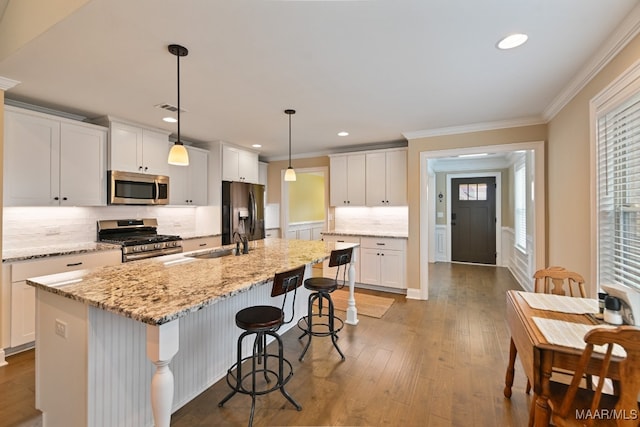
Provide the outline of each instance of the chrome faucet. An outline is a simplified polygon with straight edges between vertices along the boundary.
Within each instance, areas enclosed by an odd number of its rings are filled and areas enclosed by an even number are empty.
[[[243,232],[242,234],[237,231],[234,231],[233,236],[232,234],[233,240],[236,244],[236,255],[240,255],[240,244],[242,244],[242,254],[248,254],[249,250],[248,237]]]

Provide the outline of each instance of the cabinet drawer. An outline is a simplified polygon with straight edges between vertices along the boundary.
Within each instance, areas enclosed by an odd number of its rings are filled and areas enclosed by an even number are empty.
[[[12,282],[22,281],[28,278],[76,270],[92,268],[105,265],[112,265],[121,263],[122,251],[118,250],[99,251],[85,254],[75,255],[56,256],[40,260],[32,260],[14,263],[12,264],[11,277]]]
[[[322,240],[326,242],[340,242],[351,243],[360,244],[361,239],[359,237],[355,236],[347,236],[327,235],[323,235]]]
[[[187,239],[183,240],[182,244],[183,248],[183,252],[195,251],[195,250],[215,248],[221,246],[221,236],[214,236],[212,237],[205,237],[201,238]]]
[[[378,238],[365,237],[361,238],[361,248],[381,249],[396,250],[405,250],[405,239],[385,238]]]

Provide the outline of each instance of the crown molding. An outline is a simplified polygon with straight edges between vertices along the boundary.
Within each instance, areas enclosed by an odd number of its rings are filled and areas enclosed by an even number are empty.
[[[17,85],[21,83],[21,82],[0,76],[0,90],[7,91],[11,89]]]
[[[429,137],[441,136],[468,133],[501,129],[534,125],[545,124],[545,120],[539,117],[531,117],[529,118],[525,118],[510,120],[498,121],[457,126],[423,130],[422,131],[404,132],[402,134],[407,140],[411,140]]]
[[[638,4],[616,29],[591,59],[572,80],[566,87],[551,103],[543,112],[542,117],[548,122],[566,106],[604,67],[610,63],[631,40],[637,36],[640,31],[640,6]]]

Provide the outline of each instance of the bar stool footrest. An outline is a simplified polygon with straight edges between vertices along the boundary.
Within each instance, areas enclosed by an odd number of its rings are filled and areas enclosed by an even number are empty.
[[[247,373],[242,375],[242,377],[238,382],[237,373],[237,362],[228,369],[226,379],[229,386],[236,392],[249,395],[261,395],[269,393],[283,388],[293,375],[293,371],[291,363],[285,358],[282,359],[283,367],[283,379],[279,378],[278,371],[277,373],[279,358],[277,354],[266,354],[267,360],[271,359],[275,359],[275,363],[271,362],[272,368],[265,368],[265,355],[248,356],[242,359],[241,362],[250,361],[254,358],[260,358],[262,363],[255,369],[256,386],[260,385],[264,388],[253,390],[251,388],[251,378],[255,373],[249,369]],[[245,381],[249,382],[248,387],[244,385]],[[265,375],[270,380],[265,382]],[[274,384],[268,388],[266,388],[269,384]]]
[[[302,330],[304,333],[299,339],[307,335],[322,337],[337,335],[337,333],[343,329],[344,325],[344,321],[340,317],[334,316],[334,327],[332,332],[329,324],[321,321],[316,322],[313,318],[326,318],[328,323],[328,315],[312,314],[312,327],[310,331],[308,316],[304,316],[300,318],[297,324],[298,328]],[[316,328],[320,328],[320,330],[316,330]]]

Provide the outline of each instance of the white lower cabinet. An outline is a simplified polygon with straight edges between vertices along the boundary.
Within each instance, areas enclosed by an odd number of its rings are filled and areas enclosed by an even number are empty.
[[[362,283],[402,289],[406,289],[406,263],[405,259],[406,247],[406,242],[404,239],[363,237],[361,240],[361,264],[360,282]]]
[[[215,248],[221,246],[221,236],[210,236],[208,237],[203,237],[188,239],[184,239],[182,242],[183,252],[188,252],[198,250]]]
[[[360,244],[360,237],[356,236],[345,236],[325,235],[322,237],[325,242],[340,242],[349,243]],[[353,252],[352,261],[356,269],[356,273],[355,282],[361,282],[360,277],[361,277],[360,264],[359,248],[355,247]],[[323,277],[334,278],[336,277],[336,267],[329,267],[329,260],[325,260],[323,263]],[[343,277],[339,277],[340,281]]]
[[[56,256],[43,259],[17,262],[11,264],[11,269],[10,342],[10,347],[15,347],[35,341],[35,288],[26,283],[27,278],[71,271],[121,263],[122,254],[120,249],[102,251],[76,255]]]
[[[268,238],[279,238],[280,236],[280,229],[278,228],[273,228],[271,229],[266,229],[265,233],[265,237]]]
[[[321,234],[324,229],[324,222],[310,222],[308,223],[295,223],[290,224],[286,233],[286,239],[312,240],[322,240],[322,234]]]

